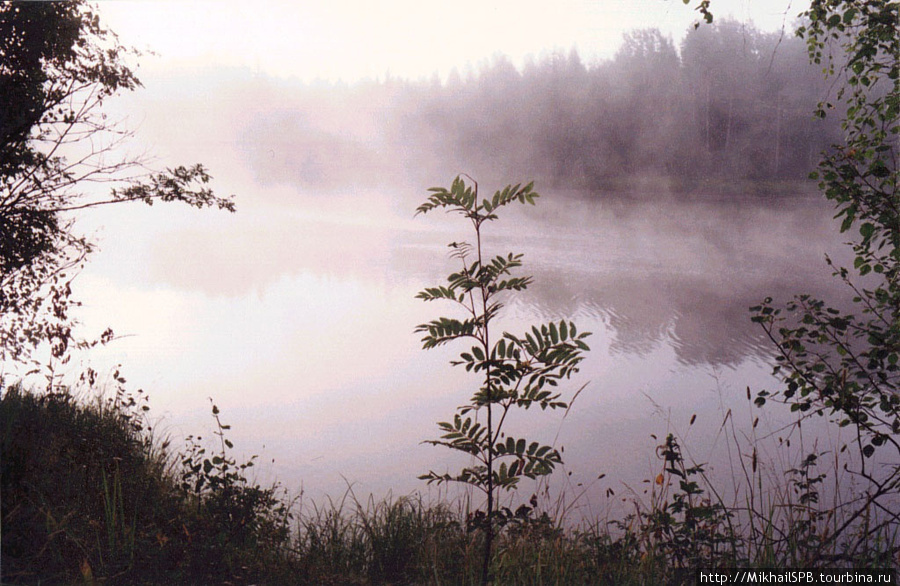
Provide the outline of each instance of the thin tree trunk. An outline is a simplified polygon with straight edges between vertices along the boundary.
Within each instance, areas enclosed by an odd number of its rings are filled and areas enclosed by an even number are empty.
[[[493,491],[493,441],[494,433],[492,415],[491,369],[488,360],[485,376],[487,407],[488,452],[487,459],[487,509],[482,574],[482,584],[486,586],[490,583],[490,566],[492,547],[494,538],[493,521],[494,498]],[[481,287],[482,307],[482,313],[484,317],[483,346],[485,357],[489,360],[490,356],[489,321],[487,317],[487,300],[488,292],[482,283]],[[480,227],[476,226],[477,249],[479,268],[483,268]],[[476,187],[476,202],[477,200],[477,185]]]

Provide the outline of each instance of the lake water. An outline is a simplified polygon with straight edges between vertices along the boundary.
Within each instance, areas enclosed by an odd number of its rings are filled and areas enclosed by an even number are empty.
[[[415,325],[453,312],[453,307],[414,299],[420,289],[438,284],[456,268],[445,245],[472,238],[463,219],[441,213],[412,217],[425,189],[299,195],[280,189],[264,198],[242,198],[238,214],[185,210],[172,206],[95,211],[84,222],[97,231],[101,249],[77,282],[76,293],[86,302],[81,315],[88,331],[101,331],[107,324],[125,336],[91,357],[95,365],[122,363],[130,384],[148,391],[158,428],[177,438],[211,433],[208,396],[215,400],[240,454],[259,454],[258,479],[274,479],[309,498],[340,497],[350,485],[357,496],[421,492],[434,496],[416,476],[429,470],[454,472],[464,462],[444,449],[420,443],[437,436],[436,421],[450,419],[478,382],[449,363],[462,346],[422,351]],[[517,332],[534,323],[568,318],[593,335],[582,370],[563,391],[567,396],[586,384],[569,412],[531,412],[510,424],[531,438],[564,447],[565,467],[549,480],[552,498],[561,493],[581,512],[592,514],[620,507],[622,498],[662,470],[654,450],[669,430],[682,435],[686,453],[728,483],[741,456],[733,440],[773,434],[765,449],[774,475],[796,455],[778,442],[786,416],[780,409],[751,410],[746,392],[777,387],[771,376],[771,347],[760,328],[750,322],[748,308],[768,296],[787,301],[794,293],[843,294],[824,261],[826,251],[840,261],[846,256],[826,203],[806,197],[746,200],[711,197],[680,201],[658,193],[629,198],[543,189],[537,207],[515,207],[485,230],[487,254],[524,253],[524,274],[534,275],[534,286],[509,301],[497,329]],[[547,485],[524,484],[519,492],[525,497]]]

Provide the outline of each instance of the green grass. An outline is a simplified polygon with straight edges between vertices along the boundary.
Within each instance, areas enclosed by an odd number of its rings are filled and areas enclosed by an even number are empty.
[[[143,415],[144,399],[120,392],[105,399],[78,399],[69,394],[43,394],[15,386],[5,389],[0,400],[2,439],[2,584],[480,584],[481,540],[479,531],[469,531],[466,502],[425,502],[418,496],[358,500],[350,489],[341,498],[316,504],[292,499],[276,486],[264,488],[246,478],[251,462],[235,462],[216,408],[217,439],[211,447],[191,438],[182,452],[154,436]],[[814,470],[799,471],[764,499],[755,492],[731,504],[725,503],[707,482],[702,467],[684,462],[677,440],[670,436],[660,450],[662,474],[653,481],[646,502],[635,504],[635,513],[611,523],[593,519],[564,530],[565,521],[527,507],[510,516],[500,532],[491,569],[496,584],[653,584],[691,582],[695,567],[896,567],[897,527],[887,526],[849,551],[825,540],[839,510],[811,506],[795,489],[815,477]],[[761,477],[751,472],[745,482],[752,487]]]
[[[139,584],[177,584],[242,583],[268,573],[270,565],[278,567],[289,543],[286,514],[272,489],[263,489],[238,480],[202,494],[203,502],[180,487],[182,456],[171,451],[168,442],[156,440],[144,421],[140,402],[121,394],[106,400],[82,401],[67,393],[37,394],[16,386],[6,389],[0,399],[0,422],[2,430],[2,579],[3,583],[44,584],[92,583]]]

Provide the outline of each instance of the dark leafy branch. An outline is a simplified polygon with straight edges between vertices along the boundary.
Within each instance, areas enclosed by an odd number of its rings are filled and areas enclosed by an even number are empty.
[[[102,109],[106,101],[124,91],[133,91],[141,85],[129,61],[140,53],[120,44],[116,35],[102,26],[92,7],[80,0],[69,2],[0,2],[0,161],[0,359],[26,359],[38,344],[49,342],[54,357],[74,343],[70,309],[78,303],[69,299],[71,280],[94,247],[75,229],[73,213],[94,207],[131,202],[181,202],[196,207],[214,207],[234,212],[233,198],[217,196],[210,186],[211,177],[202,165],[179,166],[158,170],[146,156],[129,156],[126,146],[134,133],[108,118]]]
[[[858,456],[846,466],[865,486],[861,498],[843,504],[845,515],[822,540],[822,544],[843,542],[853,548],[853,532],[877,513],[877,519],[897,520],[896,500],[900,491],[900,386],[900,215],[897,156],[900,119],[900,39],[896,27],[900,13],[900,3],[891,1],[814,0],[804,15],[808,22],[797,31],[806,41],[810,59],[841,80],[836,97],[847,110],[842,122],[844,141],[821,159],[818,171],[812,174],[825,196],[835,204],[841,232],[855,232],[853,268],[838,267],[828,258],[835,275],[847,285],[854,310],[839,310],[812,296],[801,294],[781,308],[768,299],[751,310],[778,351],[776,373],[785,381],[785,389],[775,392],[761,391],[755,402],[760,406],[773,399],[789,404],[792,412],[825,416],[839,426],[853,429],[852,439],[842,449],[853,447]],[[826,117],[833,104],[821,103],[816,114]],[[838,48],[838,57],[829,50]]]
[[[476,238],[476,244],[451,242],[451,256],[461,262],[461,270],[448,275],[446,285],[425,288],[416,297],[425,301],[448,300],[465,311],[466,319],[443,317],[418,326],[415,332],[424,333],[423,348],[428,349],[462,339],[470,339],[475,343],[450,363],[482,377],[482,382],[467,404],[460,406],[452,421],[438,423],[442,434],[439,439],[425,442],[458,451],[473,459],[475,463],[454,474],[431,471],[419,477],[430,484],[462,483],[480,490],[486,497],[486,511],[476,513],[473,519],[481,523],[486,535],[482,582],[489,582],[488,568],[495,528],[504,519],[495,506],[498,491],[516,489],[522,477],[533,479],[550,474],[562,461],[560,452],[553,447],[521,438],[505,437],[503,429],[512,408],[528,408],[535,403],[543,409],[569,408],[554,388],[577,371],[588,346],[584,340],[591,334],[578,332],[574,323],[566,320],[534,327],[520,337],[506,332],[496,342],[492,341],[492,325],[504,305],[496,297],[524,291],[532,281],[531,277],[513,274],[522,266],[522,255],[510,253],[488,259],[483,255],[481,233],[484,222],[498,219],[497,210],[512,203],[531,204],[539,197],[532,184],[509,186],[496,192],[491,199],[479,199],[477,183],[467,184],[458,176],[449,188],[430,188],[426,202],[417,208],[417,215],[440,209],[462,215],[470,222]],[[485,422],[477,421],[480,413],[485,413]]]

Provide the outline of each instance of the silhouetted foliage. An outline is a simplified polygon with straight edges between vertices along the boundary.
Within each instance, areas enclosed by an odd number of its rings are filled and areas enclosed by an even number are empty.
[[[50,393],[34,393],[14,384],[0,393],[0,482],[2,490],[2,582],[20,584],[53,583],[179,584],[246,583],[273,578],[289,564],[284,560],[290,541],[290,503],[276,486],[262,487],[247,479],[246,472],[253,459],[239,464],[234,458],[216,407],[212,407],[220,445],[208,456],[200,438],[190,438],[189,449],[181,455],[170,452],[168,441],[156,441],[146,418],[147,398],[141,391],[132,394],[125,389],[125,380],[117,371],[111,378],[115,394],[76,398],[75,392],[95,393],[94,379],[86,376],[79,387]]]
[[[132,133],[109,120],[101,108],[106,100],[141,85],[127,59],[137,53],[119,44],[116,35],[102,27],[91,7],[81,0],[70,2],[3,2],[0,6],[0,158],[0,358],[25,359],[40,342],[50,343],[53,355],[60,358],[73,339],[68,311],[71,269],[76,269],[91,250],[91,243],[74,231],[71,212],[95,206],[131,201],[181,201],[197,207],[215,206],[233,211],[232,200],[215,196],[208,186],[210,176],[200,164],[155,171],[144,159],[132,157],[120,150]],[[108,184],[108,190],[91,189],[91,184]]]
[[[851,553],[867,547],[873,535],[900,525],[900,464],[900,305],[900,193],[898,189],[898,134],[900,130],[900,35],[896,34],[900,3],[884,1],[860,2],[845,0],[833,2],[814,1],[806,15],[808,23],[797,32],[806,41],[811,61],[844,81],[836,96],[845,111],[842,122],[844,140],[822,159],[814,176],[826,198],[835,204],[843,233],[854,229],[858,234],[850,244],[855,257],[852,269],[828,261],[836,277],[846,283],[852,309],[844,311],[810,295],[799,295],[781,308],[770,297],[754,309],[754,320],[760,323],[778,349],[777,374],[787,385],[777,393],[761,392],[756,403],[762,405],[773,398],[786,403],[804,419],[817,414],[853,431],[840,451],[849,452],[843,466],[860,488],[854,499],[844,498],[832,520],[816,519],[809,536],[822,546],[838,543]],[[816,114],[831,117],[832,104],[821,103]],[[896,545],[886,551],[896,556]]]
[[[578,332],[574,323],[566,320],[535,326],[521,335],[496,333],[496,321],[504,306],[501,297],[525,290],[533,280],[530,276],[513,276],[522,263],[522,255],[511,253],[490,258],[483,249],[482,228],[484,224],[498,219],[498,210],[514,203],[533,204],[538,196],[532,184],[509,186],[480,201],[477,182],[468,187],[461,177],[456,177],[450,189],[431,187],[427,201],[417,208],[417,213],[443,210],[461,215],[471,224],[476,243],[454,242],[449,245],[453,259],[462,267],[447,277],[447,285],[427,288],[416,296],[425,301],[449,301],[464,313],[462,319],[442,317],[418,326],[415,331],[423,333],[423,349],[429,349],[457,341],[474,343],[450,364],[463,367],[483,380],[467,404],[460,406],[452,421],[440,422],[441,438],[426,443],[443,446],[467,455],[473,460],[457,474],[430,472],[419,477],[430,484],[459,483],[475,488],[486,496],[485,511],[478,510],[469,521],[470,527],[483,531],[485,536],[481,583],[488,583],[496,530],[511,522],[528,518],[533,508],[523,504],[516,512],[496,507],[500,491],[515,490],[522,479],[549,475],[562,460],[561,453],[553,446],[510,435],[504,430],[507,417],[516,410],[539,406],[542,410],[568,408],[556,386],[578,372],[578,366],[589,347],[585,340],[591,333]]]

